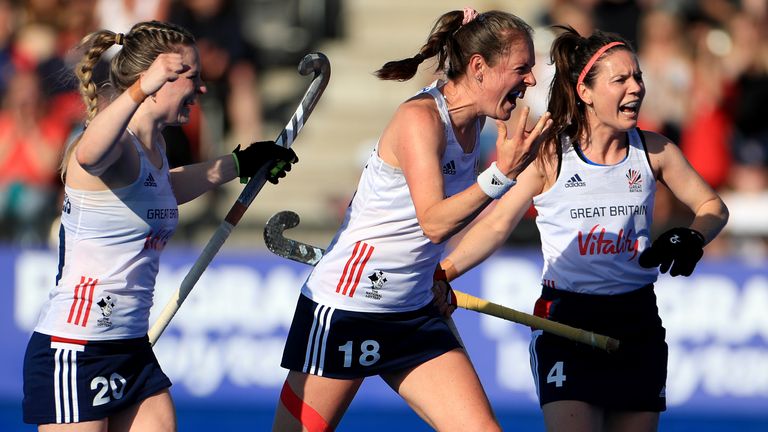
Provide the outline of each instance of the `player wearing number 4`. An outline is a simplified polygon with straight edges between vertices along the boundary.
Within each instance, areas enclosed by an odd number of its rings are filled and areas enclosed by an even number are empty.
[[[537,139],[549,121],[546,114],[529,135],[520,126],[508,140],[505,124],[526,88],[536,83],[531,71],[534,61],[530,26],[512,14],[495,11],[481,13],[467,9],[445,13],[438,19],[426,43],[414,57],[387,63],[376,73],[382,79],[404,81],[413,77],[422,61],[437,56],[437,68],[447,76],[447,82],[436,82],[399,106],[369,158],[342,225],[325,254],[303,286],[285,348],[282,365],[290,370],[283,387],[273,426],[273,431],[327,431],[335,429],[366,376],[380,375],[430,426],[441,431],[495,431],[500,430],[478,377],[450,324],[433,303],[432,280],[446,240],[466,225],[495,198],[511,187],[516,176],[535,155]],[[498,120],[497,161],[477,178],[478,137],[486,117]]]
[[[41,431],[176,431],[176,421],[169,389],[171,383],[158,364],[147,337],[149,315],[160,253],[173,233],[178,221],[177,205],[192,200],[207,191],[234,178],[254,176],[266,163],[271,169],[280,159],[288,170],[296,154],[269,142],[259,143],[213,160],[169,170],[162,133],[164,127],[188,122],[190,107],[205,89],[199,75],[200,63],[192,35],[180,27],[160,22],[146,22],[135,25],[127,35],[105,31],[93,32],[82,41],[86,51],[76,70],[88,112],[87,128],[66,152],[61,166],[65,189],[60,236],[59,273],[29,343],[24,362],[24,422],[38,424]],[[109,91],[115,98],[101,104],[92,77],[93,69],[103,52],[115,44],[123,46],[111,62]],[[276,169],[270,180],[274,182],[286,173]]]
[[[550,93],[549,108],[554,120],[537,159],[518,176],[518,185],[500,199],[494,209],[479,221],[441,264],[449,280],[466,272],[500,247],[531,204],[535,205],[544,259],[541,296],[534,308],[534,314],[621,340],[619,352],[609,354],[534,329],[531,345],[532,371],[548,431],[656,431],[660,412],[665,410],[665,384],[667,369],[667,346],[653,288],[659,272],[689,276],[702,255],[704,245],[718,234],[727,221],[728,211],[720,198],[687,163],[677,146],[661,135],[637,129],[637,119],[645,90],[636,56],[629,44],[617,35],[597,31],[587,39],[565,26],[550,50],[556,70]],[[690,227],[673,228],[650,243],[650,227],[657,181],[666,185],[695,215]]]

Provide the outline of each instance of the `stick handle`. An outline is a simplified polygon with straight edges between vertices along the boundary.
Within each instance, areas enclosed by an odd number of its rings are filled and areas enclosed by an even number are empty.
[[[234,204],[207,244],[178,288],[148,332],[150,343],[154,345],[197,282],[252,202],[266,183],[267,165],[260,168],[257,172],[247,183]],[[299,64],[299,73],[304,76],[314,72],[315,76],[292,117],[275,141],[279,145],[289,149],[319,100],[330,79],[330,64],[326,56],[321,53],[312,53],[305,56]]]
[[[224,221],[217,229],[183,280],[180,286],[174,293],[162,311],[160,315],[148,332],[150,342],[153,346],[157,340],[168,325],[203,273],[233,230],[234,226]]]
[[[547,332],[611,352],[616,351],[619,346],[619,341],[609,337],[573,327],[560,323],[522,312],[458,291],[454,289],[457,301],[457,306],[465,309],[475,311],[543,330]]]
[[[518,311],[453,289],[459,307],[540,329],[544,331],[611,352],[617,350],[619,346],[618,340]],[[268,221],[264,229],[264,240],[269,250],[277,255],[298,262],[315,266],[325,253],[324,249],[284,237],[284,230],[297,227],[300,221],[299,215],[291,211],[281,211],[272,216]]]

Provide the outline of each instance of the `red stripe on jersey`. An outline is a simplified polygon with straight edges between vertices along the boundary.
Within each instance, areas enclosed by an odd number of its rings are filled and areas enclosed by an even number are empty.
[[[337,285],[336,292],[339,293],[342,285],[346,277],[347,273],[349,267],[351,262],[352,262],[356,255],[361,242],[358,241],[356,244],[350,257],[346,263],[341,277]]]
[[[84,319],[82,325],[84,328],[87,324],[93,301],[93,296],[95,289],[96,284],[98,283],[98,279],[94,279],[89,287],[87,305],[86,303]]]
[[[73,344],[82,345],[87,345],[88,341],[86,340],[72,339],[54,336],[51,336],[51,342],[56,342]]]
[[[351,290],[349,294],[350,297],[353,297],[356,287],[360,281],[363,269],[367,263],[373,252],[374,248],[373,246],[369,246],[368,252],[359,268],[353,285]]]
[[[85,277],[81,276],[80,284],[76,285],[74,289],[73,301],[70,309],[70,313],[67,320],[68,323],[72,323],[72,320],[76,307],[80,300],[79,291],[81,287],[85,281]]]
[[[366,251],[370,251],[372,247],[366,243],[362,243],[363,246],[356,258],[348,274],[346,283],[342,291],[342,295],[347,295],[349,288],[352,287],[352,292],[353,292],[359,279],[359,275],[363,267],[364,266],[360,266],[361,259],[366,255]],[[366,262],[369,255],[365,257]],[[349,295],[352,296],[351,292]]]
[[[67,322],[72,323],[72,318],[76,303],[77,305],[77,313],[75,316],[74,324],[77,325],[86,326],[91,307],[94,292],[98,279],[94,279],[88,278],[88,282],[85,282],[85,277],[81,275],[81,283],[75,287],[75,291],[73,304],[71,308],[69,317]],[[82,323],[80,322],[82,317],[83,319]]]
[[[346,277],[346,282],[341,292],[343,295],[347,295],[348,290],[351,284],[358,266],[362,257],[365,253],[368,247],[366,243],[359,242],[363,245],[359,252],[354,258],[354,261]]]

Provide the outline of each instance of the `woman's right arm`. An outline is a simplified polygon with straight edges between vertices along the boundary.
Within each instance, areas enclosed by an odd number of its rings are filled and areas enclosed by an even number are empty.
[[[483,261],[504,244],[506,240],[522,218],[531,205],[533,197],[541,193],[544,186],[544,177],[541,173],[537,164],[533,162],[518,177],[518,183],[514,186],[498,201],[494,207],[479,219],[467,232],[447,257],[442,260],[441,265],[443,269],[454,268],[448,272],[451,280],[468,271]]]
[[[94,176],[100,176],[111,166],[121,158],[122,146],[117,145],[125,131],[130,120],[142,102],[136,100],[130,95],[130,91],[126,90],[96,115],[85,130],[75,151],[75,158],[85,171]],[[164,83],[177,79],[180,73],[188,69],[188,65],[183,65],[181,55],[177,53],[163,53],[158,56],[147,71],[143,73],[138,83],[144,96],[154,94]]]
[[[481,188],[477,182],[461,192],[448,198],[444,197],[444,188],[440,162],[445,145],[442,124],[437,113],[417,104],[404,104],[398,111],[385,136],[389,142],[382,142],[383,157],[386,162],[387,150],[395,157],[397,166],[401,168],[408,184],[419,222],[426,236],[434,243],[444,242],[475,219],[492,200]],[[496,122],[499,134],[496,147],[504,161],[499,164],[503,172],[517,174],[517,169],[530,161],[530,157],[536,153],[538,139],[551,123],[548,115],[542,117],[530,133],[524,130],[527,115],[524,115],[513,134],[508,138],[505,123]]]

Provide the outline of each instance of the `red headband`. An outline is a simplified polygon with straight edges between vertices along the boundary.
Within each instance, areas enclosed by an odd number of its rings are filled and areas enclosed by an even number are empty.
[[[609,49],[616,46],[620,45],[624,45],[624,43],[619,41],[615,41],[605,45],[596,51],[587,63],[582,71],[579,76],[577,81],[577,85],[583,82],[584,79],[595,63],[599,58],[603,54]]]

